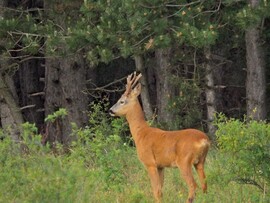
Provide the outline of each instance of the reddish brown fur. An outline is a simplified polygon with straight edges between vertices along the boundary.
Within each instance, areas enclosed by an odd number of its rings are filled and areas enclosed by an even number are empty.
[[[183,178],[187,184],[189,189],[189,193],[187,201],[189,203],[193,202],[195,195],[195,191],[197,186],[192,173],[192,166],[194,166],[198,174],[203,192],[206,192],[207,186],[205,179],[204,166],[205,159],[210,145],[209,139],[205,133],[195,129],[190,129],[175,131],[165,131],[157,128],[149,127],[145,120],[143,111],[137,98],[141,90],[141,85],[139,84],[128,94],[124,94],[114,106],[110,110],[111,114],[119,116],[125,116],[129,124],[130,130],[136,146],[138,156],[141,162],[144,164],[148,171],[151,181],[152,188],[156,201],[157,202],[161,202],[162,194],[162,188],[164,180],[164,167],[178,167],[180,170]],[[136,77],[136,72],[127,79]]]

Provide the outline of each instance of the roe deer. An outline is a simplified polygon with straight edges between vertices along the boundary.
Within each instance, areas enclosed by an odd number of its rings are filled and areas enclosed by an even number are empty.
[[[209,139],[205,133],[195,129],[190,129],[175,131],[166,131],[153,127],[149,127],[145,120],[143,111],[137,97],[138,97],[141,91],[141,85],[138,81],[142,74],[137,75],[135,72],[127,77],[127,81],[126,90],[117,103],[110,108],[110,114],[113,116],[125,116],[128,122],[131,133],[135,143],[138,156],[141,162],[144,164],[148,171],[154,196],[157,202],[161,202],[162,194],[162,188],[164,180],[164,167],[178,167],[184,180],[188,186],[189,192],[187,202],[192,203],[195,197],[195,190],[197,186],[192,173],[192,166],[194,166],[198,174],[203,192],[206,192],[207,188],[206,180],[204,169],[204,164],[210,144]]]

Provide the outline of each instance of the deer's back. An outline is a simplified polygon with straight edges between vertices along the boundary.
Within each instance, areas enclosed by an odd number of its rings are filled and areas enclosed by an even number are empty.
[[[188,129],[176,131],[166,131],[156,128],[149,128],[140,132],[139,138],[136,144],[138,155],[140,159],[144,164],[149,165],[156,165],[160,167],[172,167],[176,166],[176,161],[184,157],[192,159],[190,160],[197,159],[205,150],[207,151],[209,147],[209,140],[206,134],[198,130],[194,129]]]

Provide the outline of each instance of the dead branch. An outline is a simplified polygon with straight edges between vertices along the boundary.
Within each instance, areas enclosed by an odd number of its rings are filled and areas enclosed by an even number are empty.
[[[105,89],[111,86],[120,82],[121,82],[126,79],[126,77],[122,77],[122,78],[116,80],[112,82],[100,87],[97,87],[90,89],[87,90],[94,91],[102,91],[100,90],[105,91],[113,91],[111,90]],[[96,86],[95,84],[90,82],[90,80],[87,81],[87,82],[92,84],[92,85]]]
[[[32,105],[28,105],[20,108],[20,110],[23,110],[36,107],[36,105],[34,104]]]
[[[38,92],[34,93],[28,95],[32,97],[38,96],[42,96],[45,95],[45,92]]]
[[[260,185],[257,181],[251,179],[243,178],[236,178],[234,181],[244,184],[247,184],[255,186],[261,190],[262,191],[264,191],[264,187]]]

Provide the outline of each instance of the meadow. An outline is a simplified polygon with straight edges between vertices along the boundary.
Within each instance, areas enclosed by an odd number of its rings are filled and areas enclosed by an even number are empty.
[[[25,123],[23,137],[21,143],[14,143],[9,137],[7,131],[1,131],[0,152],[0,202],[11,202],[15,203],[28,202],[34,202],[51,203],[55,202],[72,203],[147,203],[154,202],[147,172],[139,161],[125,121],[121,119],[110,119],[102,112],[100,107],[96,107],[89,118],[89,126],[79,130],[74,124],[74,135],[78,138],[67,148],[59,144],[52,150],[49,145],[41,145],[41,135],[37,135],[37,130],[34,124]],[[210,203],[262,203],[270,202],[269,191],[269,139],[264,142],[249,142],[250,146],[246,143],[247,148],[240,145],[245,140],[249,140],[247,135],[243,135],[243,129],[250,131],[254,129],[261,132],[257,140],[269,138],[268,123],[250,123],[251,129],[247,128],[246,123],[234,119],[230,120],[223,117],[218,122],[219,131],[217,133],[220,143],[212,146],[205,165],[208,185],[208,194],[203,194],[198,186],[195,202]],[[177,168],[167,168],[165,172],[165,182],[163,192],[164,203],[185,202],[187,195],[187,188],[179,173]],[[237,130],[240,130],[239,135],[242,139],[237,142]],[[238,146],[242,146],[239,152]],[[249,156],[243,157],[246,153]],[[261,130],[266,127],[266,131]]]

